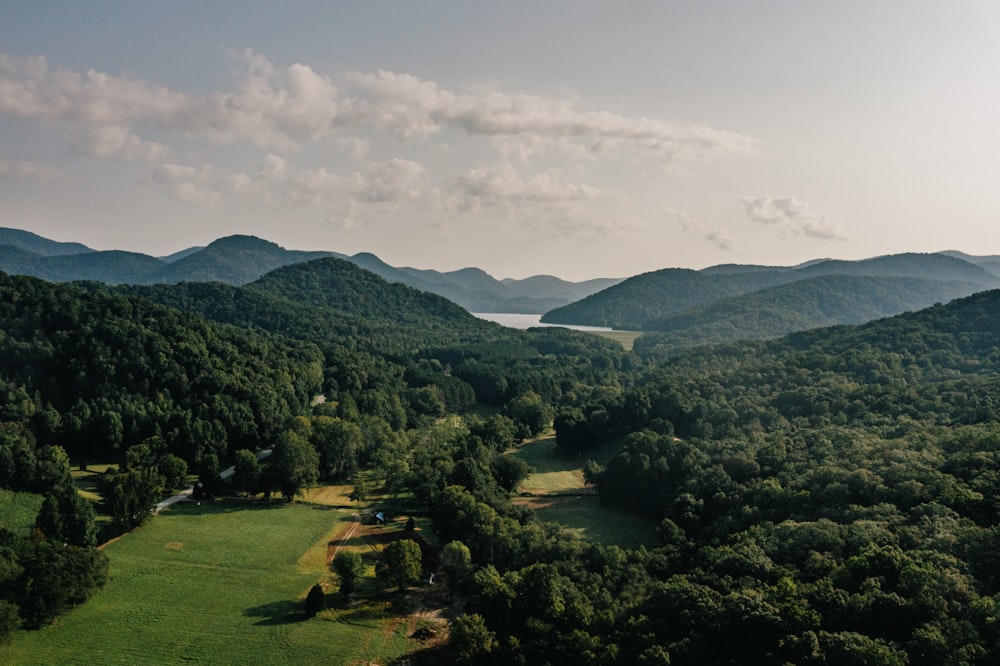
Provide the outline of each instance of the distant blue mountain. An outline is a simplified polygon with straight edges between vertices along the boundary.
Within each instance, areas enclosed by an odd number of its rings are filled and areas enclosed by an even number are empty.
[[[390,266],[371,253],[359,253],[352,257],[330,251],[307,251],[287,250],[272,242],[252,236],[238,235],[221,238],[204,247],[192,247],[162,258],[121,251],[96,251],[77,243],[58,243],[29,232],[12,229],[0,229],[0,271],[34,276],[56,282],[92,280],[113,284],[174,284],[182,282],[218,282],[238,286],[247,284],[280,267],[331,256],[347,260],[387,280],[443,296],[472,312],[527,313],[538,314],[580,299],[620,281],[612,278],[573,283],[550,276],[537,276],[521,280],[497,280],[478,268],[467,268],[449,272]]]

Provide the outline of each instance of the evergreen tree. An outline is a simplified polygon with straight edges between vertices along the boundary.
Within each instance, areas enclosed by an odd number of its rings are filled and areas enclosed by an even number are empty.
[[[325,594],[321,586],[317,583],[310,588],[304,603],[304,609],[307,616],[312,617],[326,608],[326,603]]]

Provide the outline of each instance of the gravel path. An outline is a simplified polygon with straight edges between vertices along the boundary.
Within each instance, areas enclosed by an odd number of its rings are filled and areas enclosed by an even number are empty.
[[[194,489],[194,485],[182,491],[176,495],[170,497],[158,503],[153,512],[154,515],[181,501],[190,501]],[[235,472],[235,467],[231,466],[220,472],[220,479],[227,480],[233,476]],[[273,451],[272,449],[265,449],[256,453],[256,458],[259,461],[271,455]]]

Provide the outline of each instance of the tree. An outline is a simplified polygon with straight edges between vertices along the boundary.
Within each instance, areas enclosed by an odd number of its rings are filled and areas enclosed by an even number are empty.
[[[135,468],[116,473],[107,472],[102,479],[102,495],[116,525],[123,529],[128,529],[138,526],[150,516],[163,490],[163,478],[155,468]]]
[[[349,496],[350,500],[362,503],[368,499],[368,491],[366,483],[363,476],[358,476],[355,480],[354,488],[353,489]]]
[[[515,444],[515,425],[511,419],[501,414],[494,414],[480,422],[470,424],[470,434],[479,438],[483,445],[494,452],[504,452]]]
[[[337,576],[341,595],[346,599],[350,597],[356,591],[358,583],[363,572],[363,564],[360,556],[357,552],[341,550],[333,560],[332,566]]]
[[[554,415],[553,409],[536,393],[529,391],[516,397],[507,404],[506,411],[515,424],[519,439],[523,439],[540,433],[551,425]]]
[[[468,614],[464,613],[455,618],[451,625],[451,646],[459,663],[469,663],[492,650],[496,639],[495,633],[489,630],[486,625],[483,617],[477,614]]]
[[[511,455],[496,455],[490,463],[491,473],[499,486],[509,492],[513,492],[517,487],[532,471],[532,467],[521,458]]]
[[[278,486],[287,501],[292,501],[297,493],[306,488],[313,486],[318,480],[319,455],[306,437],[290,428],[283,433],[274,447],[273,462]]]
[[[418,578],[422,572],[421,553],[419,545],[415,541],[408,539],[393,541],[383,550],[382,558],[377,567],[376,573],[380,577],[385,579],[390,583],[401,589],[408,583]]]
[[[599,486],[604,469],[601,465],[592,459],[588,459],[584,464],[582,471],[586,485]]]
[[[157,462],[156,466],[165,479],[165,487],[170,488],[178,488],[186,485],[188,469],[187,463],[181,458],[173,454],[168,453],[161,456]]]
[[[312,617],[324,609],[326,606],[325,594],[320,584],[316,583],[310,589],[304,603],[304,609],[307,616]]]
[[[20,619],[17,606],[9,601],[0,599],[0,644],[8,642],[11,636],[20,626]]]
[[[320,456],[320,477],[334,480],[348,477],[356,471],[358,451],[361,447],[364,435],[360,427],[356,424],[343,419],[324,415],[319,415],[312,418],[312,432],[310,439]]]
[[[218,457],[214,452],[204,455],[201,461],[199,477],[199,482],[195,487],[196,496],[204,496],[211,497],[222,490],[223,482],[220,477],[221,469]]]
[[[452,588],[458,590],[463,589],[470,580],[472,571],[472,562],[470,549],[462,542],[456,540],[448,543],[442,548],[440,557],[444,571]]]
[[[241,449],[236,451],[235,455],[234,472],[232,479],[232,485],[234,490],[254,493],[259,485],[260,473],[259,463],[254,453],[248,449]]]
[[[96,546],[96,530],[94,510],[89,501],[78,494],[74,488],[57,487],[45,496],[34,525],[49,539],[56,542],[62,542],[77,546]]]

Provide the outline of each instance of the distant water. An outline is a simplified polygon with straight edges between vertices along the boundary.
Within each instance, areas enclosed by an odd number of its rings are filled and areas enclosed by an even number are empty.
[[[602,327],[575,325],[569,325],[541,323],[542,314],[485,313],[471,313],[476,317],[497,323],[507,327],[519,329],[524,329],[541,326],[552,326],[584,331],[610,331],[614,329],[607,327]]]

